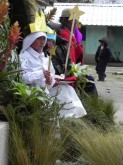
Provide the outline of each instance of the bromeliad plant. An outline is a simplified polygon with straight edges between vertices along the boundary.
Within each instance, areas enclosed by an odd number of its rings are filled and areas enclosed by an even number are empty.
[[[1,1],[0,2],[0,71],[2,71],[5,67],[10,56],[12,51],[15,47],[15,45],[18,41],[22,39],[20,35],[21,35],[19,26],[18,22],[15,22],[11,27],[10,24],[10,20],[8,14],[9,8],[9,4],[7,0],[3,0]]]

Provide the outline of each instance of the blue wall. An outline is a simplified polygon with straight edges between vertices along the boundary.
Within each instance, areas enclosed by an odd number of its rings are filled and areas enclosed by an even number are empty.
[[[116,58],[116,61],[119,60],[122,62],[123,62],[123,27],[109,27],[108,30],[108,38],[109,42],[108,45],[110,48],[112,52],[112,54],[114,57],[115,60]]]
[[[94,55],[96,51],[98,46],[99,46],[99,42],[98,40],[103,37],[107,37],[107,27],[105,26],[106,27],[102,26],[86,26],[86,41],[85,52],[86,56],[89,55]]]

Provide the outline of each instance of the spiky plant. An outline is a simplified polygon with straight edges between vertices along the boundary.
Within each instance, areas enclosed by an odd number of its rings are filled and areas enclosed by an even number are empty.
[[[106,130],[115,124],[114,119],[114,115],[116,112],[116,111],[113,100],[109,99],[107,99],[107,100],[102,97],[98,97],[93,95],[92,96],[91,98],[85,97],[83,101],[84,106],[87,111],[87,114],[85,118],[90,122],[95,125],[95,126],[100,127],[106,131]]]
[[[103,131],[96,127],[86,124],[81,121],[78,121],[77,123],[76,121],[74,127],[69,127],[69,130],[68,130],[73,138],[79,151],[80,151],[82,156],[92,164],[95,165],[121,165],[123,161],[123,139],[122,132],[114,131],[114,132],[109,130],[108,133],[103,132]]]
[[[87,115],[83,118],[86,118],[88,122],[90,122],[95,125],[95,126],[100,127],[105,130],[106,130],[110,127],[112,127],[115,123],[114,116],[116,112],[116,109],[114,105],[114,101],[113,100],[108,98],[108,99],[103,98],[105,97],[100,97],[94,94],[89,94],[91,95],[86,94],[81,87],[77,90],[76,90],[78,95],[84,106],[87,112]]]

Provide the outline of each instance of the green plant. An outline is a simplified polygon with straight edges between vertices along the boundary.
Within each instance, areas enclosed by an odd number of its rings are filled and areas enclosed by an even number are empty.
[[[21,69],[17,69],[17,70],[8,71],[0,72],[0,83],[3,81],[7,80],[8,81],[9,81],[8,77],[13,76],[16,74],[21,72],[22,70]],[[10,79],[10,81],[11,81],[11,80]]]
[[[59,125],[58,127],[59,117],[59,111],[61,107],[58,103],[56,99],[50,99],[45,93],[42,89],[37,89],[34,87],[30,87],[24,84],[14,82],[10,84],[7,80],[7,89],[4,94],[10,94],[12,96],[9,98],[7,98],[7,102],[4,102],[4,100],[0,100],[2,105],[0,108],[0,114],[4,115],[9,123],[9,129],[10,127],[9,136],[9,144],[10,152],[9,150],[10,162],[14,165],[21,164],[27,165],[29,164],[36,165],[40,164],[45,165],[55,165],[56,160],[60,158],[64,150],[64,142],[67,135],[64,135],[64,138],[60,139]]]
[[[87,73],[87,70],[89,66],[87,65],[81,65],[81,63],[77,63],[79,64],[72,64],[70,72],[70,75],[74,76],[72,75],[76,76],[77,80],[76,78],[75,87],[75,89],[79,97],[82,98],[86,96],[88,96],[88,98],[90,94],[94,93],[94,91],[90,88],[93,88],[94,83],[95,83],[92,78],[90,79]],[[95,93],[97,96],[96,90]]]
[[[41,165],[39,164],[46,165],[55,165],[56,161],[56,160],[60,159],[61,156],[65,149],[64,142],[66,138],[67,134],[61,139],[60,136],[59,127],[57,123],[58,123],[58,118],[49,118],[51,117],[50,115],[47,121],[42,120],[42,117],[41,108],[36,109],[30,114],[24,114],[23,116],[23,112],[17,112],[16,108],[11,105],[7,105],[6,109],[2,109],[3,113],[4,113],[8,120],[10,129],[10,136],[9,140],[10,152],[9,150],[10,162],[14,165],[23,165],[21,164],[28,165],[30,164],[35,165]]]
[[[25,83],[21,84],[22,83],[18,83],[14,81],[13,80],[14,86],[15,87],[11,90],[15,91],[14,94],[20,96],[19,98],[23,100],[23,102],[28,103],[28,101],[30,102],[36,99],[42,101],[40,102],[45,102],[43,103],[47,102],[48,103],[50,99],[46,94],[44,91],[44,89],[42,88],[37,89],[36,87],[26,85]]]
[[[112,131],[109,130],[108,133],[106,133],[98,128],[90,125],[86,124],[79,120],[78,122],[75,122],[75,127],[69,127],[68,130],[71,135],[73,138],[79,151],[80,151],[82,156],[92,164],[95,165],[120,165],[122,164],[123,152],[123,139],[122,132]]]
[[[9,8],[9,4],[7,0],[1,0],[0,3],[0,26],[1,24],[0,29],[0,71],[2,71],[5,67],[11,54],[11,51],[15,48],[15,44],[21,39],[23,39],[19,36],[21,35],[20,30],[18,23],[19,22],[15,22],[11,27],[10,24],[10,20],[8,14]]]
[[[113,124],[114,126],[114,115],[116,111],[115,107],[114,106],[113,100],[108,99],[106,100],[103,98],[91,95],[93,96],[89,98],[87,97],[85,97],[83,101],[84,106],[87,111],[87,114],[85,118],[90,122],[94,124],[95,126],[100,127],[105,130],[109,130],[107,129],[110,128]]]

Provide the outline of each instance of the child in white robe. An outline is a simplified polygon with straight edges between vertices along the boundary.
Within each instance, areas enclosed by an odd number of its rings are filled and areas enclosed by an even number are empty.
[[[67,84],[58,84],[56,87],[55,80],[55,71],[53,67],[53,65],[52,64],[49,72],[48,69],[48,65],[49,59],[48,55],[47,58],[42,50],[45,45],[47,40],[46,34],[42,32],[36,32],[28,35],[23,41],[23,46],[20,55],[21,67],[24,71],[22,77],[24,81],[28,84],[33,84],[39,88],[40,87],[46,87],[46,83],[48,87],[47,90],[49,92],[50,96],[56,96],[59,101],[60,104],[62,104],[66,103],[63,108],[64,109],[60,110],[60,117],[65,117],[63,118],[72,117],[79,118],[84,116],[87,114],[85,109],[82,104],[74,89],[74,88]]]

